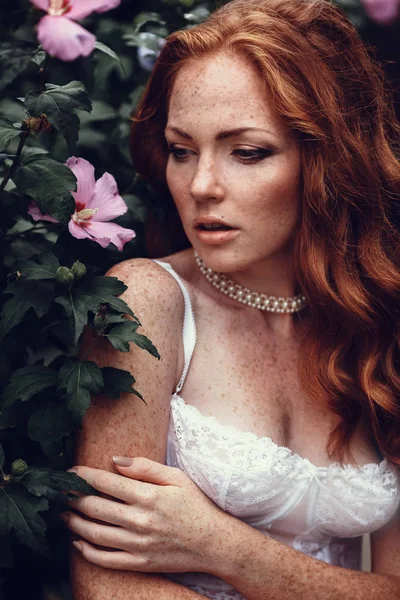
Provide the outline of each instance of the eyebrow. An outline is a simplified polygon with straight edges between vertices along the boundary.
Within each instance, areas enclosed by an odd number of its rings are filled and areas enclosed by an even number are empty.
[[[275,137],[277,135],[268,130],[254,127],[242,127],[229,130],[224,130],[217,134],[215,140],[222,140],[242,134],[249,131],[260,131],[271,135]],[[169,130],[173,131],[180,136],[190,140],[194,140],[189,134],[178,128],[173,126],[167,126],[165,131]]]

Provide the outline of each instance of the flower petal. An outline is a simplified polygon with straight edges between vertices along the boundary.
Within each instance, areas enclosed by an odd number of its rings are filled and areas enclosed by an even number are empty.
[[[400,10],[399,1],[397,0],[362,0],[365,11],[369,18],[380,24],[385,25],[391,24],[398,18]]]
[[[99,244],[101,239],[107,238],[109,242],[113,243],[121,252],[125,244],[136,236],[136,234],[133,230],[125,228],[115,223],[105,223],[92,220],[86,224],[86,228],[90,234]]]
[[[37,8],[39,9],[47,12],[49,7],[49,0],[30,0],[33,5]]]
[[[127,212],[128,208],[126,204],[118,192],[117,184],[114,178],[110,173],[106,172],[102,177],[97,180],[94,195],[91,203],[90,208],[99,208],[98,212],[93,219],[100,222],[109,221]]]
[[[95,173],[94,166],[88,161],[82,158],[71,156],[64,164],[71,169],[77,179],[77,192],[72,192],[76,203],[89,207],[90,202],[96,191]]]
[[[84,227],[80,226],[71,219],[69,222],[68,227],[70,234],[74,237],[78,239],[89,239],[98,243],[104,248],[108,246],[110,242],[110,238],[93,238],[88,231],[86,226]]]
[[[85,18],[93,12],[101,13],[115,8],[120,5],[121,0],[70,0],[70,5],[71,7],[68,13],[68,18],[76,20],[81,20]]]
[[[43,215],[35,201],[31,201],[27,210],[28,214],[32,217],[34,221],[42,220],[51,222],[56,223],[60,222],[59,221],[53,217],[49,215]]]
[[[74,60],[79,56],[88,56],[93,50],[96,38],[82,27],[68,18],[63,16],[55,16],[45,15],[39,22],[37,29],[37,33],[38,41],[49,54],[65,61],[70,61]]]

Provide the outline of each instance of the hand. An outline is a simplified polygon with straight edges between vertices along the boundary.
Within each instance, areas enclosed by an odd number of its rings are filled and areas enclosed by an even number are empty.
[[[68,501],[69,506],[78,512],[67,512],[63,518],[69,529],[82,538],[73,544],[88,561],[106,568],[146,572],[180,572],[201,571],[211,573],[214,565],[219,559],[217,555],[221,548],[221,535],[219,527],[230,517],[220,509],[179,469],[166,466],[145,458],[140,457],[132,459],[132,465],[125,467],[115,465],[121,475],[98,469],[82,466],[74,468],[77,474],[107,497],[89,495]],[[88,520],[83,515],[97,521]]]

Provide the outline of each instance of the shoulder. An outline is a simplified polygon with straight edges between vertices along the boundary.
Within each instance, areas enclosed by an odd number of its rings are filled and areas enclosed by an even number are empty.
[[[128,287],[121,296],[134,312],[140,308],[146,315],[152,315],[155,319],[161,313],[168,313],[171,319],[178,321],[183,319],[184,309],[184,299],[178,283],[169,272],[151,259],[141,258],[137,258],[124,261],[113,266],[105,275],[116,277]]]

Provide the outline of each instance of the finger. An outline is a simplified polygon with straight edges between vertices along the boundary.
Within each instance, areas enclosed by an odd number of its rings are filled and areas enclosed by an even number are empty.
[[[132,534],[121,528],[108,525],[103,525],[86,520],[76,513],[70,512],[63,514],[63,519],[70,531],[90,542],[97,545],[122,550],[127,550],[132,544]]]
[[[102,497],[90,495],[68,501],[67,504],[72,508],[87,516],[97,520],[127,528],[129,528],[132,518],[129,506],[125,504],[102,498]]]
[[[124,476],[145,482],[160,485],[172,485],[181,486],[184,480],[184,473],[179,469],[165,465],[144,457],[137,457],[130,459],[123,457],[113,457],[113,460],[116,467]],[[128,466],[124,466],[117,464],[122,458],[124,462],[130,460],[133,462]]]
[[[86,541],[84,540],[80,540],[74,543],[75,548],[78,550],[77,544],[79,544],[83,550],[79,550],[83,556],[87,561],[102,567],[117,570],[144,571],[144,567],[139,564],[144,561],[136,560],[129,552],[118,551],[112,552],[96,548]]]
[[[76,473],[96,489],[101,492],[129,503],[134,499],[134,485],[136,484],[125,477],[103,470],[85,466],[80,466],[76,468]]]

